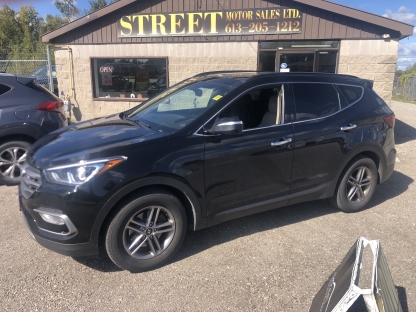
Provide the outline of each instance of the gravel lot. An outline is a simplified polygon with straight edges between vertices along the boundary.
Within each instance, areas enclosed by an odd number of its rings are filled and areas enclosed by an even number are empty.
[[[327,201],[320,201],[301,204],[228,222],[196,232],[189,232],[180,251],[170,264],[155,271],[138,274],[121,271],[105,257],[75,259],[60,255],[43,248],[30,238],[23,226],[18,209],[17,187],[0,186],[0,202],[3,213],[0,222],[0,310],[15,311],[184,311],[230,310],[235,311],[307,311],[315,294],[359,236],[380,240],[396,285],[404,311],[416,311],[416,242],[415,193],[416,165],[416,105],[393,102],[392,107],[396,114],[396,143],[399,161],[391,178],[377,189],[369,209],[357,214],[346,214],[333,209]]]

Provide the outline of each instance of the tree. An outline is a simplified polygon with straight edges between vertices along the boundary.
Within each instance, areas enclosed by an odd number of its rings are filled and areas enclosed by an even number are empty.
[[[55,3],[56,8],[60,11],[62,15],[70,21],[74,20],[78,17],[79,13],[79,9],[75,6],[75,0],[55,0],[54,5]]]
[[[7,54],[11,47],[17,44],[21,41],[22,35],[22,30],[20,25],[16,18],[16,12],[8,7],[9,6],[5,5],[0,9],[0,59],[4,60],[6,58]]]
[[[107,6],[107,4],[106,0],[89,0],[90,8],[85,10],[83,14],[85,15],[89,14],[106,6]]]
[[[45,20],[42,19],[42,34],[44,34],[52,31],[70,22],[69,21],[67,18],[58,16],[53,16],[49,14],[48,13]]]

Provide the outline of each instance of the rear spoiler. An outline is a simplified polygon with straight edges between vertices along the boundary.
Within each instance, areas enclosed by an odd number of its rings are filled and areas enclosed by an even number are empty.
[[[32,82],[37,78],[35,77],[28,77],[20,76],[16,76],[16,80],[20,83],[24,85],[26,85]]]
[[[369,80],[365,79],[365,85],[369,87],[371,89],[373,89],[374,83],[374,81],[373,80]]]

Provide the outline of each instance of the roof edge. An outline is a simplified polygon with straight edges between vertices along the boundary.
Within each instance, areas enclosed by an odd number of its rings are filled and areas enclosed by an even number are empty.
[[[296,2],[315,7],[321,9],[329,11],[352,18],[360,20],[383,27],[391,29],[397,31],[401,33],[401,39],[413,35],[413,30],[414,26],[406,23],[391,19],[378,15],[357,9],[352,8],[342,5],[325,0],[293,0]]]
[[[400,39],[402,39],[413,35],[414,26],[409,24],[391,19],[371,13],[324,0],[292,0],[295,2],[328,11],[359,20],[400,32],[401,36]],[[55,38],[106,15],[127,5],[137,1],[138,0],[120,0],[80,18],[65,25],[42,36],[42,42],[49,43]]]
[[[53,39],[57,37],[66,33],[67,32],[86,24],[123,7],[138,0],[119,0],[89,14],[77,19],[46,34],[42,35],[42,43],[49,43]]]

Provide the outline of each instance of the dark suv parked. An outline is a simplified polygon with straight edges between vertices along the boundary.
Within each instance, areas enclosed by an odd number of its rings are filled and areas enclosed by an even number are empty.
[[[393,132],[395,116],[388,106],[372,89],[372,82],[350,76],[324,74],[234,72],[202,73],[171,87],[154,98],[126,112],[79,123],[49,135],[36,143],[29,154],[20,188],[21,208],[28,231],[41,245],[63,254],[74,256],[98,254],[100,241],[110,257],[119,267],[132,271],[150,270],[164,264],[181,246],[187,227],[196,230],[238,217],[306,201],[329,198],[335,206],[346,212],[361,211],[372,197],[377,184],[386,180],[393,171],[396,153]]]
[[[63,112],[63,104],[60,99],[40,86],[34,83],[35,77],[23,77],[4,74],[0,74],[0,184],[15,185],[19,183],[21,174],[21,168],[26,158],[27,153],[32,143],[43,136],[68,124]]]

